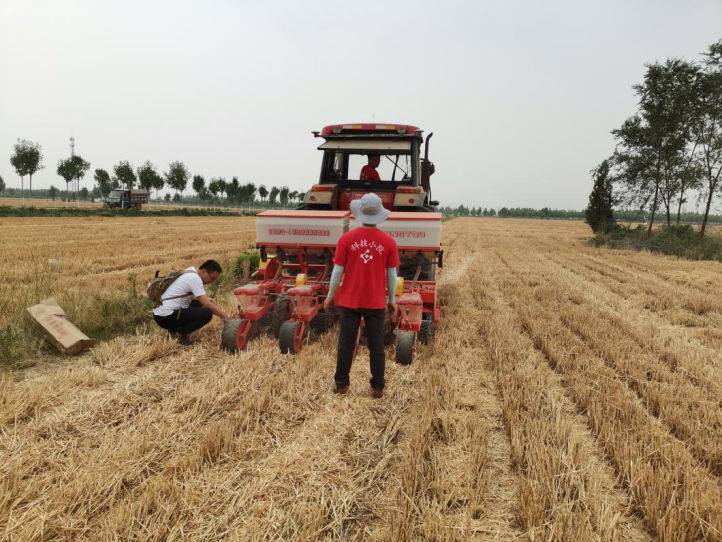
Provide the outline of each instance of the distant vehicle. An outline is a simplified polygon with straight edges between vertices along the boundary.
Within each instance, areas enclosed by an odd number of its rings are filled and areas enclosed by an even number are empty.
[[[108,207],[125,209],[134,208],[140,209],[144,203],[149,202],[149,191],[144,189],[113,189],[109,194],[105,200],[105,203]]]

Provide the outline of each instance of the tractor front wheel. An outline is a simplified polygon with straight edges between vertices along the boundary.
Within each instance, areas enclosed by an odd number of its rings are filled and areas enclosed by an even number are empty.
[[[296,321],[290,320],[283,323],[280,328],[279,335],[279,346],[282,354],[297,354],[301,351],[303,337],[298,335],[300,323]]]
[[[396,354],[396,362],[403,365],[408,365],[412,363],[413,359],[413,350],[416,337],[414,331],[397,331],[396,344],[395,348]]]

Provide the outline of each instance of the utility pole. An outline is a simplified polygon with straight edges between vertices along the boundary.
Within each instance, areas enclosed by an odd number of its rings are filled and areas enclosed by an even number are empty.
[[[71,157],[72,159],[74,156],[75,140],[74,136],[71,135],[69,139],[70,143],[70,147]],[[76,179],[76,206],[79,207],[79,179]]]

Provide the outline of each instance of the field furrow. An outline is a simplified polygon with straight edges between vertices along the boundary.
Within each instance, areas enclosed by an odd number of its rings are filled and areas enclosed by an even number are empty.
[[[431,345],[419,347],[412,366],[395,365],[393,348],[388,348],[386,395],[378,401],[369,397],[368,355],[363,348],[352,370],[352,389],[346,397],[331,393],[337,330],[312,340],[298,356],[280,356],[275,338],[256,338],[246,352],[232,355],[219,351],[219,321],[203,330],[192,348],[179,347],[147,321],[75,359],[55,357],[49,349],[31,345],[42,359],[24,361],[0,374],[0,540],[407,540],[722,541],[722,305],[715,295],[722,283],[721,264],[684,261],[638,252],[592,248],[585,227],[577,222],[469,218],[444,222],[445,265],[437,277],[444,318]],[[26,324],[25,305],[55,294],[72,314],[111,317],[133,299],[131,273],[139,290],[154,271],[199,263],[208,256],[230,262],[253,241],[253,218],[99,218],[1,220],[0,240],[11,264],[0,292],[0,326]],[[139,240],[133,252],[118,249],[130,234]],[[237,281],[228,279],[219,298],[231,308],[226,292]]]

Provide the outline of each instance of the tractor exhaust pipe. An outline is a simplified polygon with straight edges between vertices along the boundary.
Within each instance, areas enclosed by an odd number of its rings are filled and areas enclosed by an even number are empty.
[[[428,162],[429,145],[429,141],[432,136],[433,136],[433,132],[430,132],[427,136],[425,140],[424,160]]]

